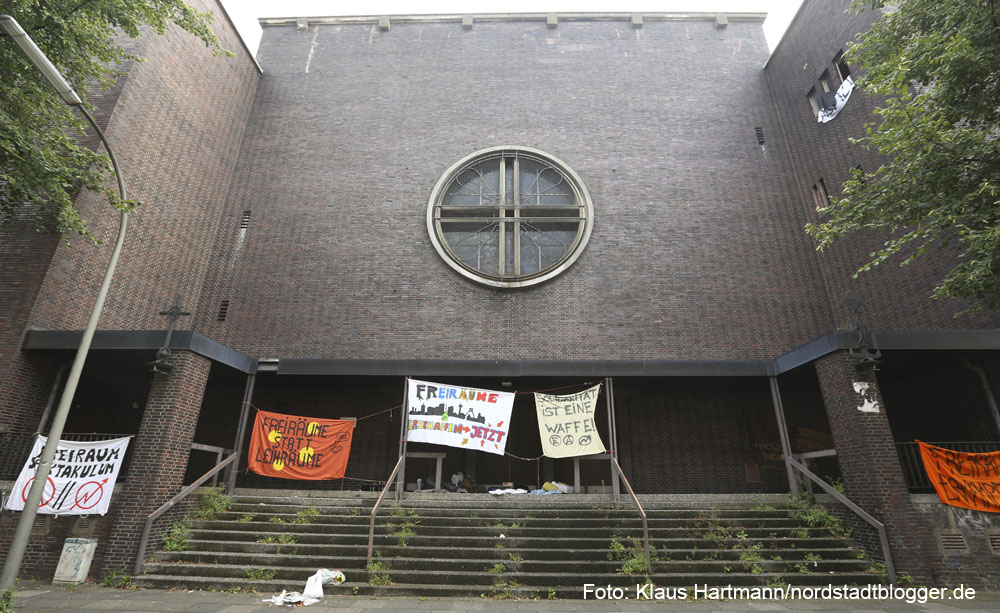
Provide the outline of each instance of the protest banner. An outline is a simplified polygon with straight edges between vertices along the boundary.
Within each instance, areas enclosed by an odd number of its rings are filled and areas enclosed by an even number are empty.
[[[301,480],[326,480],[343,478],[349,457],[355,421],[323,419],[280,414],[258,410],[254,424],[248,456],[248,469],[256,473],[271,477]]]
[[[603,453],[605,449],[594,420],[595,411],[600,389],[600,384],[576,394],[559,396],[535,393],[536,410],[543,454],[552,458],[561,458]]]
[[[60,440],[39,505],[37,513],[60,515],[102,515],[107,514],[115,485],[131,436],[100,441],[74,441]],[[23,510],[47,437],[37,435],[32,450],[13,487],[5,508],[11,510]]]
[[[424,442],[478,450],[501,455],[505,453],[509,425],[515,394],[434,383],[410,379],[408,389],[408,401],[407,440],[411,442]]]
[[[941,501],[945,504],[968,509],[995,513],[1000,512],[1000,452],[976,453],[963,453],[929,445],[918,440],[921,454],[926,472]]]

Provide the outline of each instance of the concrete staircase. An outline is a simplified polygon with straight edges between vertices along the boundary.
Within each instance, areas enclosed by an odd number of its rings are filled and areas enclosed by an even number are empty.
[[[366,569],[368,518],[374,499],[373,493],[253,492],[239,494],[230,510],[213,520],[194,522],[186,551],[159,551],[149,557],[136,583],[145,587],[271,592],[303,590],[306,579],[319,568],[340,569],[347,577],[346,584],[325,587],[327,594],[582,599],[584,583],[625,587],[634,599],[636,583],[644,583],[641,522],[630,501],[615,505],[608,497],[590,495],[570,496],[410,495],[402,504],[384,503],[376,520],[375,565]],[[876,582],[881,578],[866,571],[872,563],[861,558],[849,539],[832,536],[829,530],[791,518],[781,496],[712,496],[646,496],[642,500],[649,516],[650,540],[655,550],[651,582],[661,587],[733,586],[850,584]]]

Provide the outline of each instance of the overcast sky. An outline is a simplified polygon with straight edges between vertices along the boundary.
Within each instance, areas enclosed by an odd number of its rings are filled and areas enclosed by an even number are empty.
[[[329,0],[221,0],[251,51],[256,54],[261,34],[257,19],[263,17],[290,17],[368,15],[459,14],[479,13],[620,12],[628,13],[679,12],[767,12],[768,18],[764,24],[764,32],[770,48],[774,47],[798,8],[802,0],[580,0],[507,0],[501,3],[478,0],[425,0],[404,2],[400,0],[343,0],[334,2]]]

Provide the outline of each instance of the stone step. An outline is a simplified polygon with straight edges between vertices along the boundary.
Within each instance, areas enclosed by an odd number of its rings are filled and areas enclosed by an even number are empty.
[[[493,518],[535,516],[540,517],[577,517],[581,518],[638,517],[638,511],[634,506],[604,507],[597,505],[576,504],[535,506],[513,506],[457,503],[448,505],[423,505],[405,504],[400,506],[382,505],[379,509],[378,516],[397,514],[415,514],[424,516]],[[311,499],[300,501],[273,499],[269,500],[257,499],[249,500],[235,499],[229,513],[293,514],[313,506],[323,515],[369,516],[373,505],[318,505]],[[767,517],[782,518],[787,517],[788,509],[763,509],[743,508],[721,509],[643,507],[649,517],[684,519],[710,519],[714,517]]]
[[[408,527],[415,535],[405,537],[405,544],[430,545],[432,540],[442,539],[461,547],[492,547],[499,543],[505,546],[529,546],[531,541],[562,543],[575,542],[585,549],[587,541],[598,540],[609,542],[613,536],[641,538],[643,534],[641,527],[630,527],[573,529],[520,528],[512,529],[437,526],[419,524]],[[333,538],[344,544],[367,543],[368,531],[345,529],[326,525],[251,524],[234,529],[235,524],[207,522],[208,526],[196,526],[191,529],[191,538],[202,539],[244,541],[249,540],[293,538],[300,543],[321,543]],[[743,528],[721,536],[706,529],[659,529],[650,531],[650,541],[676,540],[681,539],[701,541],[701,547],[713,546],[716,541],[761,541],[816,538],[830,536],[827,528]],[[400,538],[397,533],[403,529],[399,526],[377,525],[374,534],[377,542],[383,543]]]
[[[349,594],[380,596],[441,597],[546,599],[550,596],[561,599],[581,599],[583,595],[583,584],[594,582],[588,579],[582,581],[575,575],[551,575],[552,583],[545,585],[476,585],[443,583],[440,577],[436,583],[410,584],[393,579],[391,571],[389,577],[393,584],[386,586],[373,586],[364,581],[356,581],[349,577],[347,582],[338,586],[324,586],[326,595]],[[831,583],[853,585],[863,585],[877,581],[878,576],[866,573],[846,573],[834,575],[817,573],[791,575],[784,573],[737,574],[726,573],[716,574],[678,573],[674,574],[657,574],[651,577],[653,584],[662,587],[678,587],[692,591],[694,586],[764,586],[777,583],[792,582],[797,586],[822,586]],[[279,579],[254,581],[247,578],[161,575],[152,574],[139,576],[135,579],[140,587],[157,588],[182,587],[188,589],[227,591],[279,592],[283,589],[301,591],[313,570],[299,578],[286,580]],[[644,582],[641,577],[617,575],[601,578],[600,586],[609,585],[627,590],[626,594],[634,597],[636,586]],[[497,578],[502,582],[515,582],[512,577]]]
[[[533,520],[523,520],[526,524],[477,524],[465,522],[436,522],[426,519],[393,519],[375,523],[375,534],[386,534],[398,532],[403,526],[424,536],[454,535],[471,536],[495,536],[502,534],[509,536],[553,536],[570,532],[577,536],[599,537],[606,535],[609,539],[612,534],[642,535],[642,523],[638,521],[625,522],[595,526],[582,526],[575,523],[550,526],[536,526]],[[769,538],[808,534],[826,536],[830,531],[824,528],[813,528],[803,525],[727,526],[724,531],[714,527],[661,525],[649,525],[649,535],[664,538],[683,536],[721,537],[746,535],[746,538]],[[218,519],[194,522],[192,527],[199,531],[223,530],[262,533],[331,534],[368,534],[368,525],[331,523],[284,523],[249,521],[245,522],[234,522]]]
[[[641,544],[642,524],[632,504],[616,504],[601,496],[551,496],[419,495],[383,505],[376,519],[374,550],[392,585],[370,585],[367,567],[368,521],[374,497],[370,492],[338,495],[291,493],[268,495],[258,493],[239,497],[229,511],[212,520],[194,521],[186,552],[154,552],[137,581],[145,587],[178,587],[222,590],[299,591],[317,568],[337,568],[348,576],[347,584],[327,587],[327,594],[361,594],[379,596],[447,596],[503,598],[582,598],[583,583],[620,586],[633,591],[642,577],[619,575],[624,561],[611,559],[614,541],[633,548]],[[866,572],[872,563],[859,559],[852,542],[788,517],[789,509],[773,497],[761,502],[739,494],[731,497],[692,497],[685,504],[666,495],[647,499],[655,585],[691,588],[694,584],[761,586],[781,580],[798,585],[825,585],[829,583],[867,583],[882,579]],[[400,538],[398,533],[404,525],[416,534]]]
[[[367,561],[362,557],[333,557],[297,554],[245,553],[204,553],[185,555],[181,552],[175,552],[170,555],[158,554],[155,562],[147,563],[145,570],[154,574],[205,575],[226,574],[217,572],[213,569],[236,569],[239,577],[248,568],[287,568],[290,564],[298,568],[334,568],[344,571],[363,571]],[[737,557],[722,558],[709,552],[704,560],[687,554],[686,558],[674,559],[668,554],[658,553],[654,562],[654,570],[659,573],[692,572],[744,572],[748,568],[745,564],[756,564],[769,572],[823,572],[865,571],[872,563],[854,557],[813,560],[805,559],[804,552],[782,551],[784,555],[756,552],[764,559],[745,563]],[[383,556],[377,559],[393,570],[420,571],[426,572],[487,570],[501,563],[508,572],[541,574],[565,571],[565,560],[536,560],[524,559],[519,552],[511,552],[507,555],[492,558],[442,559],[408,557],[392,558]],[[573,571],[580,575],[593,576],[617,573],[622,564],[621,560],[608,560],[606,555],[603,559],[573,560]]]
[[[439,584],[444,576],[449,584],[487,586],[501,580],[525,586],[570,585],[581,585],[618,574],[616,568],[605,568],[601,574],[595,575],[592,568],[583,569],[575,567],[569,572],[564,565],[554,565],[539,571],[518,570],[513,563],[503,564],[499,562],[492,564],[470,565],[460,569],[444,569],[429,563],[421,568],[400,568],[392,560],[380,559],[393,581],[410,584]],[[734,578],[747,574],[771,573],[776,574],[784,573],[796,577],[819,574],[830,579],[848,573],[863,573],[867,567],[852,562],[817,564],[808,563],[799,569],[792,563],[769,561],[759,561],[749,565],[704,562],[700,563],[660,561],[653,564],[654,577],[684,575],[727,575]],[[148,563],[148,572],[157,575],[184,577],[224,577],[249,579],[264,576],[277,580],[292,581],[311,575],[319,567],[301,565],[302,560],[294,559],[295,566],[287,564],[251,566],[214,564]],[[348,578],[367,581],[368,574],[364,566],[338,567]]]
[[[524,526],[555,528],[568,527],[603,527],[634,523],[641,526],[641,519],[636,515],[612,517],[587,517],[565,516],[526,517],[513,514],[505,517],[433,516],[387,516],[379,515],[376,519],[376,524],[409,520],[442,521],[446,520],[449,525],[460,526],[509,526],[515,523]],[[290,512],[263,513],[259,512],[231,512],[217,514],[215,521],[243,523],[307,524],[358,526],[368,527],[370,519],[368,515],[356,516],[338,514],[302,515]],[[648,527],[704,527],[710,525],[733,526],[778,527],[797,527],[806,525],[801,520],[791,519],[786,516],[776,517],[721,517],[709,519],[663,517],[653,516],[648,519]]]
[[[606,546],[593,549],[519,548],[509,547],[502,549],[492,548],[480,549],[441,547],[398,546],[394,544],[387,546],[376,546],[375,551],[387,559],[410,558],[463,561],[473,559],[507,561],[513,552],[527,561],[568,560],[578,562],[606,560],[611,550]],[[358,546],[335,544],[308,544],[298,543],[285,545],[253,542],[207,541],[190,541],[191,549],[183,552],[157,552],[153,557],[164,560],[185,556],[206,561],[215,560],[220,554],[239,555],[307,556],[329,559],[363,560],[367,555],[367,546]],[[798,559],[808,553],[815,553],[825,559],[857,559],[857,550],[844,547],[816,547],[805,548],[768,548],[757,550],[765,559],[780,556],[785,560]],[[670,560],[700,559],[738,560],[745,550],[736,549],[674,548],[656,547],[655,551]]]

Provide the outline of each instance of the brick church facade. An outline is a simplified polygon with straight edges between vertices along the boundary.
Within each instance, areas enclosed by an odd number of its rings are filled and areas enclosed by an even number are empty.
[[[182,31],[139,39],[136,52],[148,61],[128,66],[117,87],[92,97],[140,206],[132,217],[128,239],[65,432],[134,435],[128,464],[107,517],[41,519],[29,547],[22,574],[50,574],[65,536],[94,534],[101,540],[92,575],[132,566],[145,517],[216,462],[192,443],[242,452],[236,486],[289,487],[288,482],[245,473],[248,437],[236,440],[244,407],[323,418],[359,418],[346,479],[308,487],[379,490],[397,459],[402,401],[406,376],[474,387],[522,391],[569,388],[612,378],[619,462],[640,494],[781,493],[790,490],[775,407],[782,410],[792,454],[836,450],[809,462],[817,473],[843,482],[847,497],[886,524],[897,568],[922,582],[995,585],[1000,567],[990,537],[1000,524],[992,515],[941,506],[915,461],[913,439],[1000,449],[996,391],[1000,385],[1000,314],[953,315],[969,305],[929,298],[953,254],[932,253],[903,270],[890,265],[852,279],[880,236],[855,236],[820,254],[802,226],[817,219],[816,200],[835,193],[854,167],[871,168],[880,160],[849,142],[871,121],[875,102],[856,91],[830,123],[817,122],[816,93],[840,88],[851,68],[837,56],[873,16],[847,13],[848,1],[806,0],[782,42],[769,54],[758,14],[551,15],[267,20],[257,60],[248,54],[223,10],[211,0],[191,3],[216,13],[216,33],[235,57],[216,57]],[[26,218],[2,229],[0,283],[0,438],[7,450],[1,479],[13,481],[77,345],[110,248],[36,234]],[[507,458],[447,450],[446,473],[462,470],[484,484],[572,481],[572,462],[542,459],[529,393],[516,400]],[[76,203],[95,236],[110,242],[118,217],[96,194],[80,193]],[[171,374],[154,376],[148,365],[166,338],[164,311],[179,298],[186,311],[171,339]],[[611,478],[607,464],[587,462],[581,478],[597,492]],[[941,535],[963,537],[965,549],[942,549]],[[428,469],[414,460],[407,473],[419,477]],[[12,527],[17,515],[4,511],[0,526]],[[858,361],[879,351],[878,364]]]

